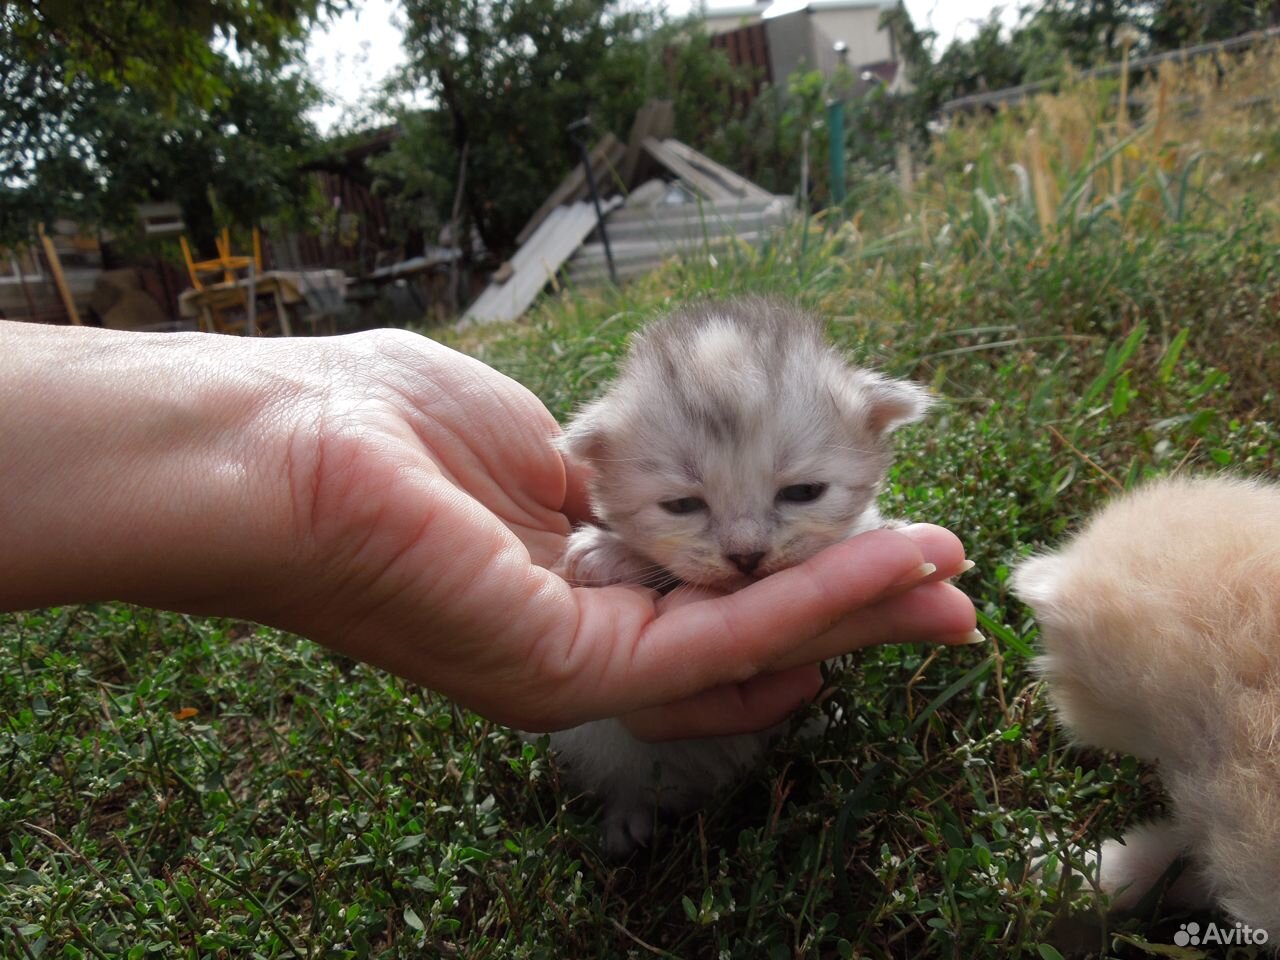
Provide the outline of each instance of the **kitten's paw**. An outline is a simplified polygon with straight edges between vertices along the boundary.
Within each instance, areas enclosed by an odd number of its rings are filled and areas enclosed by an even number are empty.
[[[1165,876],[1175,861],[1185,853],[1183,838],[1171,821],[1162,821],[1138,826],[1130,830],[1121,841],[1112,839],[1104,843],[1097,858],[1099,888],[1107,895],[1111,909],[1115,911],[1132,911]],[[1209,893],[1197,871],[1187,867],[1170,882],[1163,895],[1164,902],[1175,907],[1200,908],[1210,904]],[[1089,861],[1094,860],[1095,855],[1090,854]]]
[[[588,524],[570,534],[563,557],[556,571],[567,581],[576,586],[605,586],[618,583],[643,583],[661,572],[657,565],[632,551],[614,533]]]
[[[605,808],[602,826],[602,841],[606,854],[613,859],[623,859],[640,849],[648,846],[653,841],[655,826],[655,810],[652,804],[614,801]]]

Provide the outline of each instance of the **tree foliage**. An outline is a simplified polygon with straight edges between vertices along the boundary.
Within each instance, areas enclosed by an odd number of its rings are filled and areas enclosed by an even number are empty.
[[[88,4],[65,0],[8,0],[0,6],[0,32],[8,37],[7,52],[15,61],[36,65],[54,58],[72,75],[84,74],[107,85],[165,95],[172,103],[181,98],[206,102],[222,90],[217,50],[233,47],[262,61],[278,63],[287,57],[315,19],[347,8],[350,0],[96,0]]]
[[[4,7],[5,31],[0,32],[0,214],[0,243],[22,243],[36,225],[63,216],[111,227],[131,223],[136,203],[151,200],[177,200],[196,239],[206,248],[215,228],[215,205],[223,207],[220,222],[252,222],[298,202],[306,185],[298,167],[315,135],[304,115],[319,95],[289,59],[296,51],[291,45],[308,17],[335,5],[323,2],[182,4],[168,3],[57,4],[22,2]],[[228,38],[245,46],[227,47]]]
[[[405,0],[407,65],[396,82],[397,91],[425,95],[439,105],[442,122],[404,122],[405,135],[379,170],[406,190],[448,187],[434,198],[437,209],[448,216],[465,146],[466,166],[463,189],[465,211],[490,249],[507,250],[526,219],[577,159],[577,150],[566,133],[568,123],[590,114],[598,131],[611,130],[623,137],[645,95],[654,66],[651,39],[654,17],[642,11],[626,11],[614,0]],[[415,158],[429,173],[405,179],[406,158]]]
[[[1132,27],[1136,40],[1131,47],[1135,54],[1158,53],[1194,44],[1221,40],[1280,24],[1280,3],[1272,0],[1062,0],[1045,0],[1022,8],[1020,20],[1011,30],[1004,27],[994,13],[970,38],[956,41],[940,52],[934,49],[936,38],[929,31],[916,31],[900,7],[886,16],[895,30],[917,86],[914,98],[919,116],[931,116],[943,102],[953,98],[1042,80],[1057,75],[1067,66],[1085,68],[1120,59],[1120,29]]]
[[[136,203],[177,200],[196,241],[206,249],[217,225],[228,222],[252,223],[300,202],[307,185],[299,168],[316,136],[304,112],[317,98],[314,90],[299,72],[274,70],[252,63],[238,65],[221,55],[213,63],[221,91],[205,107],[182,101],[170,107],[150,93],[118,88],[71,73],[52,61],[22,76],[26,83],[5,84],[1,112],[8,135],[0,145],[0,243],[21,243],[29,237],[35,224],[63,216],[111,228],[132,222]],[[8,53],[0,40],[0,71]]]

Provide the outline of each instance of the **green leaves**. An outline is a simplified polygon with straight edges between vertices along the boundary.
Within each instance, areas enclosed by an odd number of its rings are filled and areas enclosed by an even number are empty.
[[[0,12],[0,32],[9,33],[16,43],[12,50],[17,57],[33,64],[46,60],[55,46],[70,78],[81,76],[118,88],[157,95],[162,103],[173,104],[185,98],[204,108],[228,91],[214,66],[218,58],[211,46],[232,43],[242,55],[280,62],[316,18],[335,14],[348,6],[348,0],[217,0],[203,3],[185,3],[180,0],[108,0],[91,4],[13,0]]]
[[[301,168],[315,135],[304,115],[319,95],[288,56],[298,51],[293,40],[312,15],[339,5],[309,0],[264,11],[259,3],[184,4],[152,1],[145,3],[7,5],[0,16],[21,28],[9,33],[0,27],[0,75],[4,76],[0,120],[6,136],[0,140],[0,244],[28,242],[36,224],[63,216],[100,227],[133,227],[136,203],[172,199],[181,203],[189,229],[200,241],[225,223],[252,224],[279,211],[301,206],[306,184]],[[239,47],[215,40],[212,32],[233,31]],[[222,210],[216,225],[210,195]]]
[[[609,0],[508,0],[497,4],[476,0],[407,0],[405,45],[410,61],[394,84],[398,92],[428,97],[440,106],[424,117],[400,110],[403,133],[388,155],[373,162],[382,189],[392,196],[397,207],[419,219],[406,225],[420,231],[422,211],[430,211],[427,222],[447,223],[451,216],[466,144],[466,173],[462,176],[463,214],[475,224],[490,251],[509,250],[523,225],[559,181],[581,160],[565,128],[573,121],[590,114],[594,124],[591,141],[609,132],[624,138],[635,113],[661,75],[650,68],[661,48],[654,16]]]

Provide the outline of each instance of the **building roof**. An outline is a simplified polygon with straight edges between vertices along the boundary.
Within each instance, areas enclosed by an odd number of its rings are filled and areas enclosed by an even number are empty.
[[[705,19],[721,19],[760,15],[771,5],[767,2],[758,2],[708,8],[705,13]]]
[[[806,3],[796,3],[791,0],[780,0],[769,5],[762,15],[767,18],[804,10],[811,12],[820,12],[865,9],[890,9],[896,6],[895,0],[810,0]]]
[[[764,2],[748,3],[710,7],[705,11],[704,20],[720,20],[751,16],[771,17],[806,9],[811,12],[835,11],[857,9],[890,9],[896,6],[896,0],[810,0],[806,3],[797,3],[793,0],[764,0]]]
[[[812,10],[834,10],[864,8],[871,8],[890,9],[896,6],[896,0],[809,0],[807,7]]]

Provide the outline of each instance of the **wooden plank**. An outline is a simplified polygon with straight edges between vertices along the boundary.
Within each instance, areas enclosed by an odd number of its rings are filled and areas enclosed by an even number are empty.
[[[513,271],[511,276],[504,284],[490,284],[459,322],[458,327],[463,328],[470,325],[515,320],[527,310],[542,289],[555,275],[597,225],[594,207],[590,201],[580,201],[552,212],[511,260]],[[619,197],[601,204],[606,213],[622,201]]]
[[[42,223],[38,227],[38,233],[53,277],[65,310],[73,325],[83,325],[80,316],[64,275],[60,259],[53,241],[45,232],[44,227]]]
[[[676,139],[668,139],[663,142],[665,147],[705,174],[719,180],[732,194],[746,198],[766,199],[773,197],[767,191]]]
[[[722,185],[695,168],[674,152],[669,150],[663,143],[653,138],[646,138],[643,143],[646,152],[656,160],[659,164],[678,177],[694,192],[711,201],[727,201],[735,199],[736,195],[725,189]]]
[[[651,137],[661,141],[672,136],[674,129],[674,108],[671,100],[654,100],[648,101],[638,110],[629,135],[627,150],[620,167],[620,176],[625,189],[630,189],[638,182],[636,175],[643,152],[644,139]]]
[[[498,310],[498,304],[502,297],[502,290],[513,278],[518,267],[530,265],[532,261],[526,249],[531,251],[535,240],[557,228],[559,223],[569,211],[569,206],[555,208],[538,228],[532,238],[518,249],[511,260],[507,261],[504,265],[507,269],[491,282],[464,314],[464,320],[470,315],[486,317]]]
[[[584,166],[579,162],[552,192],[521,230],[516,239],[517,246],[523,246],[552,211],[561,206],[584,198],[588,195]],[[612,133],[606,132],[589,154],[589,161],[598,186],[604,196],[615,192],[610,174],[612,168],[616,168],[625,155],[625,148]]]

